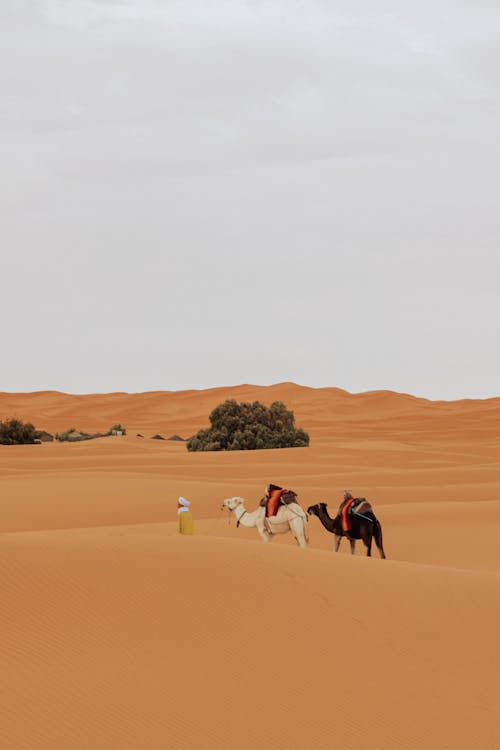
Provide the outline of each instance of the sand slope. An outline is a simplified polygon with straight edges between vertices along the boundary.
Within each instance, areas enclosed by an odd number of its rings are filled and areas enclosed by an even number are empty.
[[[107,529],[103,531],[25,533],[5,538],[2,549],[4,619],[3,634],[2,707],[7,709],[2,726],[5,747],[151,748],[234,747],[304,748],[400,748],[497,747],[496,679],[500,658],[494,644],[498,625],[498,574],[477,573],[343,556],[232,539],[176,537],[159,525]]]
[[[389,393],[352,395],[335,389],[313,390],[286,384],[267,389],[249,387],[202,392],[75,397],[58,394],[1,395],[0,413],[19,416],[51,430],[73,426],[95,430],[122,420],[133,434],[74,445],[0,447],[1,676],[0,743],[1,748],[46,749],[282,748],[411,749],[500,748],[496,692],[500,658],[494,641],[500,622],[500,549],[496,539],[500,523],[500,481],[499,400],[435,403]],[[243,494],[251,508],[271,479],[296,488],[303,506],[322,498],[334,509],[345,485],[373,500],[382,523],[388,560],[347,555],[346,541],[339,555],[331,553],[332,538],[314,517],[310,521],[311,550],[298,550],[287,536],[263,546],[252,529],[236,528],[218,508],[224,496]],[[227,395],[271,401],[279,397],[296,410],[297,422],[312,434],[309,449],[223,454],[188,454],[184,445],[135,438],[136,430],[185,434],[202,426],[209,410]],[[197,534],[183,539],[176,532],[175,498],[182,492],[192,499]]]

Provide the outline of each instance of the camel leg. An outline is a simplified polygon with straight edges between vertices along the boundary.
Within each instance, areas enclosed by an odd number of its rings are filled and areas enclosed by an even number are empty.
[[[260,536],[263,542],[267,543],[271,540],[271,535],[268,534],[263,525],[257,525],[257,529]]]
[[[374,538],[372,537],[371,533],[366,544],[367,548],[367,556],[371,556],[372,539]]]
[[[334,551],[337,552],[338,552],[342,538],[342,536],[340,535],[335,535],[334,544]]]
[[[307,530],[305,523],[301,518],[293,518],[288,521],[289,529],[295,539],[298,546],[302,548],[307,548],[308,545]]]
[[[306,548],[308,546],[306,534],[303,524],[299,524],[297,521],[295,528],[291,525],[290,526],[291,531],[295,538],[298,546],[302,548]]]
[[[355,540],[351,538],[349,538],[351,552],[351,556],[355,554]]]
[[[371,551],[373,536],[373,530],[370,523],[370,526],[366,526],[361,528],[361,536],[363,543],[367,550],[366,556],[371,557]]]
[[[386,559],[385,550],[384,552],[382,537],[382,531],[381,527],[378,522],[374,530],[375,536],[375,541],[379,551],[380,556],[382,559]]]

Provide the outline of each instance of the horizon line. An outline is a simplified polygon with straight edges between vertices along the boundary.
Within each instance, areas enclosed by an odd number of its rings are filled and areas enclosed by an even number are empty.
[[[200,393],[210,391],[244,389],[244,388],[267,389],[289,386],[299,389],[303,389],[315,391],[336,391],[351,396],[364,396],[385,393],[418,400],[436,403],[451,403],[465,401],[486,401],[500,398],[500,395],[492,396],[463,396],[456,398],[431,398],[424,396],[419,396],[406,391],[402,391],[390,388],[377,388],[360,391],[351,391],[338,386],[311,386],[289,381],[282,381],[265,385],[252,383],[242,383],[229,385],[183,388],[157,388],[139,391],[116,390],[108,391],[96,391],[74,392],[62,390],[55,388],[45,388],[29,391],[0,391],[0,395],[10,396],[32,396],[52,393],[67,396],[81,397],[96,396],[112,396],[116,395],[135,396],[153,394]]]

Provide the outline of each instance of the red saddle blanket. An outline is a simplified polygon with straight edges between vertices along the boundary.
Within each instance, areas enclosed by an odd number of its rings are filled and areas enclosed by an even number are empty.
[[[281,496],[285,490],[281,489],[275,489],[271,491],[267,500],[266,505],[266,511],[265,516],[268,517],[274,516],[276,515],[281,504]]]
[[[351,523],[349,517],[349,511],[354,502],[358,499],[356,498],[351,498],[344,502],[341,508],[341,523],[343,531],[348,532],[351,528]]]

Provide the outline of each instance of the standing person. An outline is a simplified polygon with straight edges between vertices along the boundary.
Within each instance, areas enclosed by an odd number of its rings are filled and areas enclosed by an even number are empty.
[[[191,512],[190,511],[190,501],[181,496],[180,496],[178,500],[179,533],[186,535],[193,535],[194,531],[194,524]]]

